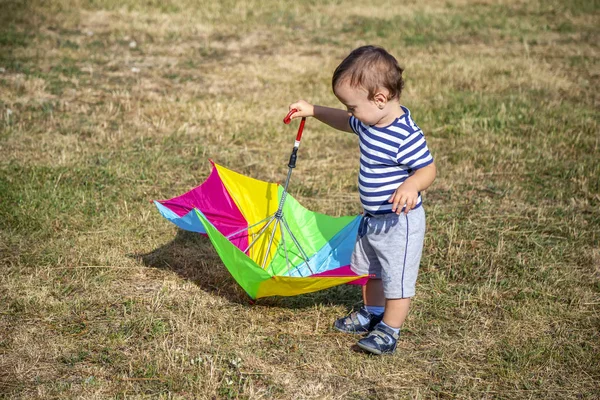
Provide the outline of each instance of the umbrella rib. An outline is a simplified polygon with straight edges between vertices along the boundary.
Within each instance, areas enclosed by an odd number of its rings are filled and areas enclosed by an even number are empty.
[[[306,264],[309,271],[310,271],[311,275],[314,274],[314,273],[310,267],[308,260],[308,258],[306,254],[295,237],[288,225],[285,219],[285,218],[282,217],[281,221],[284,226],[288,232],[294,243],[300,252],[303,259]],[[295,268],[299,268],[299,265],[298,267]]]
[[[283,228],[283,223],[279,224],[279,225],[281,237],[281,240],[283,244],[283,247],[286,260],[286,264],[288,273],[288,276],[291,276],[290,264],[285,239]],[[300,275],[302,276],[301,272]]]
[[[277,230],[277,226],[280,222],[279,218],[275,218],[275,224],[271,233],[270,239],[268,245],[261,267],[264,271],[265,265],[270,252],[276,230]]]
[[[271,223],[275,218],[275,215],[273,215],[268,218],[270,218],[268,222],[264,225],[258,233],[256,237],[249,245],[244,251],[244,253],[247,253],[257,241]]]
[[[268,216],[262,220],[252,225],[241,229],[237,231],[226,236],[227,239],[230,239],[240,233],[245,232],[243,231],[248,231],[252,228],[259,225],[264,222],[271,218],[272,220],[273,216],[274,215],[269,215],[271,216]]]

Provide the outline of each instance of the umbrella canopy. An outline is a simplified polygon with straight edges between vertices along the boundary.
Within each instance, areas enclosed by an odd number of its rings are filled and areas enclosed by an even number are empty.
[[[341,284],[348,283],[363,284],[367,277],[354,274],[349,268],[350,260],[361,216],[333,217],[310,211],[303,207],[278,184],[265,182],[248,177],[211,162],[213,166],[212,172],[204,183],[184,194],[165,201],[155,201],[155,205],[163,216],[182,229],[207,234],[227,269],[252,299],[270,296],[289,296],[317,291]],[[274,223],[273,216],[279,212],[281,217]]]

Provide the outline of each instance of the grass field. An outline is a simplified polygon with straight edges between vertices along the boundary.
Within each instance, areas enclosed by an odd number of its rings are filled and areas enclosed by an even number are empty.
[[[600,397],[600,53],[600,3],[596,0],[429,0],[356,2],[348,0],[279,2],[263,0],[222,1],[166,0],[0,0],[0,397],[14,399],[99,398],[466,399],[596,399]],[[202,182],[210,170],[209,158],[238,172],[267,181],[283,181],[296,128],[282,125],[289,104],[300,97],[321,105],[339,106],[329,87],[333,69],[350,50],[362,44],[379,44],[394,54],[405,68],[406,87],[402,100],[424,131],[438,168],[438,178],[424,196],[429,226],[416,296],[395,356],[374,358],[354,350],[355,339],[331,330],[333,319],[360,305],[360,288],[345,286],[298,297],[260,299],[254,306],[230,277],[206,237],[180,231],[159,216],[150,200],[171,198]],[[357,139],[309,119],[290,189],[291,194],[311,210],[336,216],[360,213],[357,191]]]

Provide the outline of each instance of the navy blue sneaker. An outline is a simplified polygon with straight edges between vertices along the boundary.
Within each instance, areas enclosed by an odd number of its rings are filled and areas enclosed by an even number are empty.
[[[367,311],[364,306],[357,311],[352,312],[346,316],[338,319],[334,323],[334,329],[335,329],[341,332],[355,334],[362,334],[370,332],[383,318],[383,314],[379,315],[375,315]],[[361,315],[369,322],[362,324],[357,315]]]
[[[360,348],[368,352],[379,355],[384,354],[390,354],[394,353],[400,334],[395,332],[395,331],[379,322],[367,336],[359,340],[357,344]]]

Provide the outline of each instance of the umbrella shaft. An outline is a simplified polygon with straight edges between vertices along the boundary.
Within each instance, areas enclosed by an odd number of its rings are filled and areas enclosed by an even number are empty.
[[[283,209],[287,194],[287,191],[291,177],[292,172],[293,168],[291,166],[288,170],[288,172],[287,177],[285,182],[282,195],[279,203],[277,212],[275,213],[276,217],[276,218],[280,219],[282,217],[283,213]]]

